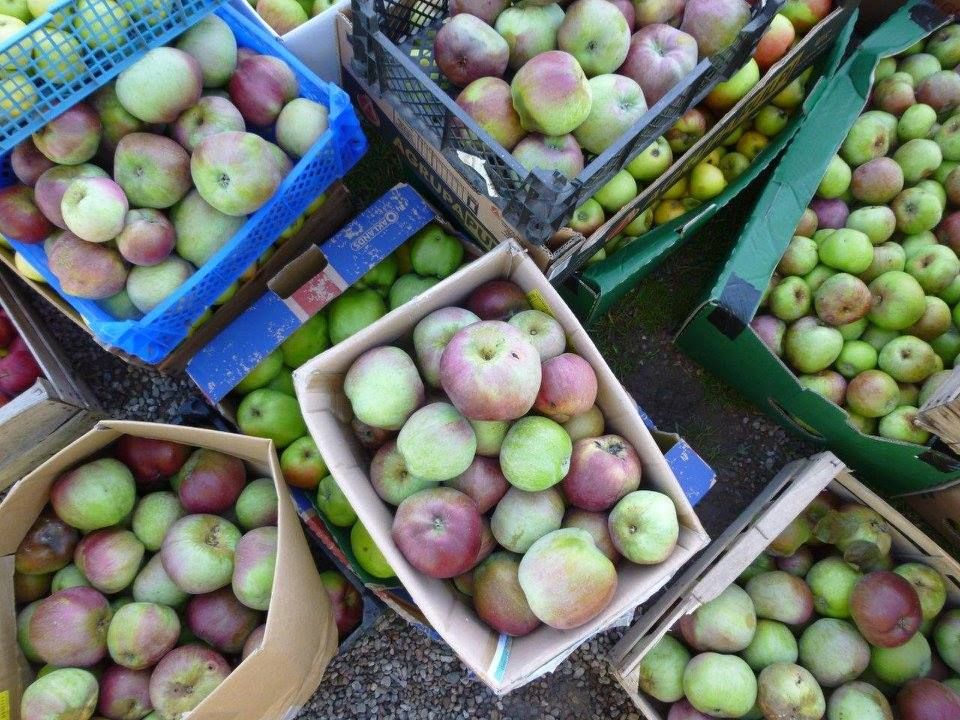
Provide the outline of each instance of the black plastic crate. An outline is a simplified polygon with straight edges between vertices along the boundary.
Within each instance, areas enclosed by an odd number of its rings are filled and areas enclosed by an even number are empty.
[[[752,17],[733,44],[721,52],[700,61],[690,74],[653,105],[629,131],[600,155],[589,158],[584,170],[574,179],[539,170],[528,171],[472,120],[453,100],[457,91],[438,70],[433,58],[434,37],[448,15],[447,0],[420,0],[414,4],[406,0],[352,0],[354,67],[361,78],[383,96],[425,140],[442,153],[474,188],[486,196],[501,209],[503,216],[530,244],[543,245],[566,223],[576,209],[678,120],[686,111],[700,103],[715,85],[727,79],[745,64],[784,0],[767,0],[754,7]]]

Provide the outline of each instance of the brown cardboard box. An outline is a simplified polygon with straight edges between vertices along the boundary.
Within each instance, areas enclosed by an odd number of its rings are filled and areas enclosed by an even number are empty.
[[[165,373],[175,373],[183,370],[188,362],[200,349],[246,309],[251,303],[262,295],[271,279],[292,260],[314,243],[319,243],[334,234],[353,214],[353,199],[345,185],[337,180],[327,191],[327,201],[307,220],[299,231],[276,248],[275,252],[257,271],[254,277],[243,285],[227,302],[215,308],[211,317],[188,336],[176,349],[154,368]],[[117,348],[103,344],[91,331],[80,315],[51,286],[23,278],[23,280],[83,330],[92,336],[104,349],[134,365],[152,367],[143,361]],[[0,247],[0,261],[16,273],[13,252]]]
[[[748,566],[823,489],[828,490],[846,501],[860,503],[877,511],[888,523],[892,540],[892,554],[900,562],[916,561],[930,565],[946,577],[948,589],[948,606],[960,608],[960,564],[902,515],[850,475],[836,456],[827,452],[786,466],[739,518],[714,542],[680,578],[670,585],[659,601],[640,615],[635,623],[608,654],[614,674],[634,703],[648,720],[663,720],[666,716],[666,706],[639,690],[639,664],[646,655],[675,625],[679,619],[717,596],[737,578]]]
[[[333,476],[427,621],[481,680],[499,694],[521,686],[554,667],[585,640],[620,619],[657,590],[709,540],[675,476],[637,411],[637,406],[613,374],[583,328],[533,262],[517,244],[511,241],[503,244],[361,332],[320,355],[295,373],[295,384],[305,420]],[[599,380],[598,403],[610,428],[630,441],[643,461],[643,486],[669,494],[676,505],[682,529],[674,555],[660,565],[643,567],[627,563],[620,564],[617,594],[605,611],[586,625],[563,632],[542,626],[526,637],[509,640],[483,623],[450,583],[426,577],[410,567],[391,539],[392,510],[375,493],[367,478],[368,462],[355,440],[349,425],[351,410],[342,393],[342,379],[355,358],[364,351],[408,335],[418,321],[434,310],[461,302],[470,291],[482,283],[497,278],[510,279],[525,290],[534,305],[552,313],[568,333],[568,346],[591,363]]]
[[[274,586],[263,644],[190,714],[191,720],[204,720],[290,718],[314,692],[337,645],[337,633],[329,600],[322,584],[270,441],[215,431],[159,424],[106,420],[18,482],[0,506],[0,718],[19,720],[20,699],[26,680],[23,656],[17,644],[12,582],[15,549],[46,504],[52,484],[60,474],[102,450],[124,434],[169,440],[231,454],[244,460],[253,472],[273,479],[280,499],[278,521],[279,541]]]
[[[52,338],[39,317],[18,294],[19,290],[12,284],[8,272],[0,266],[0,303],[33,355],[44,375],[34,385],[0,408],[0,435],[3,439],[0,449],[0,492],[67,444],[89,430],[100,416],[97,401],[83,382],[77,378],[58,343]]]

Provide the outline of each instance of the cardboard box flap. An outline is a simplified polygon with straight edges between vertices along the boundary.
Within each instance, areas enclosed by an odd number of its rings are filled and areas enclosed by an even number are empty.
[[[641,601],[666,581],[706,542],[706,535],[665,458],[647,428],[639,419],[636,405],[617,380],[579,323],[536,267],[516,244],[508,241],[371,326],[331,348],[293,374],[304,417],[334,477],[398,577],[433,628],[452,644],[468,667],[497,692],[507,692],[547,670],[555,660],[581,643],[585,637],[610,625]],[[635,446],[643,462],[643,485],[666,493],[674,500],[682,527],[677,550],[664,564],[644,567],[624,563],[619,569],[619,585],[613,601],[601,614],[582,627],[566,632],[543,626],[521,639],[502,639],[479,619],[448,582],[428,578],[412,568],[391,540],[393,513],[374,492],[367,476],[366,460],[357,452],[348,427],[349,409],[335,399],[336,391],[354,359],[367,349],[403,340],[421,317],[437,309],[462,302],[467,292],[483,282],[506,277],[534,295],[537,306],[548,308],[566,330],[571,347],[595,368],[601,389],[597,399],[611,432],[620,433]]]

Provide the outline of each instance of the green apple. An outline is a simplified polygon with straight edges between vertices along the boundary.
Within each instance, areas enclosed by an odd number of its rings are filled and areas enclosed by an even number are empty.
[[[861,318],[853,322],[838,326],[837,327],[841,334],[845,342],[851,340],[859,340],[867,328],[869,323],[866,318]]]
[[[783,279],[770,293],[769,302],[770,308],[773,314],[780,319],[788,322],[797,320],[810,312],[812,301],[812,293],[804,280],[800,277],[792,276]]]
[[[915,186],[916,188],[927,192],[935,196],[938,200],[941,206],[941,210],[945,211],[947,203],[947,193],[943,185],[932,178],[928,178],[920,181]]]
[[[330,339],[332,344],[337,344],[355,334],[385,315],[387,311],[383,298],[374,290],[368,288],[364,289],[349,288],[329,304],[328,325]]]
[[[297,369],[309,360],[320,354],[330,347],[327,314],[322,311],[309,319],[280,345],[280,351],[282,355],[283,364],[292,369]]]
[[[277,375],[268,383],[266,387],[291,396],[295,398],[295,390],[292,375],[292,370],[287,367],[283,367]]]
[[[818,263],[818,246],[813,240],[800,236],[793,236],[777,267],[777,271],[786,276],[803,276],[813,271]]]
[[[651,207],[641,213],[629,224],[624,228],[623,233],[626,237],[637,237],[642,235],[649,231],[653,223],[653,208]]]
[[[766,105],[760,109],[754,119],[754,129],[768,137],[772,137],[780,133],[787,125],[790,119],[790,113],[773,105]]]
[[[389,305],[390,311],[408,302],[428,289],[439,282],[439,278],[429,277],[422,277],[414,273],[410,273],[399,277],[390,290],[389,297]]]
[[[394,576],[394,572],[385,558],[362,523],[358,520],[353,526],[350,533],[351,549],[358,563],[364,571],[377,578],[389,578]]]
[[[704,201],[714,198],[726,188],[727,181],[720,167],[702,161],[694,167],[690,174],[689,187],[690,195],[697,200]]]
[[[919,338],[908,335],[904,335],[889,341],[879,353],[878,358],[878,367],[899,382],[910,383],[922,382],[936,370],[936,355],[931,346]]]
[[[838,155],[834,155],[829,164],[817,190],[817,195],[822,198],[833,199],[842,197],[849,189],[852,178],[852,171],[849,165]]]
[[[803,278],[812,292],[815,292],[823,283],[823,282],[837,273],[837,271],[823,264],[818,264],[813,270],[806,274]]]
[[[0,0],[0,15],[14,18],[24,23],[29,23],[35,17],[32,13],[29,4],[27,0]]]
[[[801,373],[811,374],[827,368],[838,358],[843,346],[843,337],[837,329],[826,325],[812,317],[803,317],[788,327],[784,337],[784,354],[789,363]]]
[[[237,422],[242,434],[272,439],[279,450],[285,448],[295,440],[307,434],[307,429],[296,399],[278,391],[260,387],[242,399],[237,411]]]
[[[911,235],[931,230],[941,221],[943,209],[937,196],[919,188],[913,187],[901,191],[892,201],[891,206],[897,218],[897,229],[904,234]]]
[[[915,278],[926,293],[935,295],[946,289],[960,274],[960,260],[950,247],[937,244],[919,251],[910,256],[905,265],[905,271]]]
[[[858,230],[845,228],[837,230],[826,237],[820,245],[819,250],[819,258],[822,263],[839,271],[851,273],[855,275],[864,271],[869,267],[873,260],[873,245],[866,234]]]
[[[659,178],[673,163],[673,154],[669,144],[662,135],[649,145],[633,160],[627,166],[627,170],[637,181],[647,183]]]
[[[937,113],[931,106],[920,103],[906,109],[899,119],[897,133],[900,143],[906,143],[912,140],[927,138],[937,120]]]
[[[918,252],[939,244],[935,235],[929,231],[925,231],[919,233],[907,236],[900,240],[901,245],[905,256],[905,260],[910,258]]]
[[[864,371],[875,368],[877,364],[878,352],[867,342],[860,340],[847,340],[844,344],[839,356],[835,362],[835,367],[840,374],[849,379]]]
[[[319,451],[315,442],[311,436],[303,435],[291,443],[280,455],[280,464],[283,476],[288,485],[309,490],[316,488],[321,479],[329,473],[327,466]]]
[[[321,479],[318,485],[316,501],[318,509],[330,523],[338,527],[349,527],[357,521],[357,515],[340,488],[331,476],[327,475]]]
[[[889,330],[902,330],[908,328],[919,320],[926,310],[925,293],[915,278],[903,271],[888,271],[871,282],[869,286],[873,297],[873,304],[868,315],[871,322],[881,328]]]
[[[901,167],[906,183],[912,185],[932,175],[942,162],[943,158],[940,148],[935,141],[923,138],[908,141],[899,147],[893,154],[893,158]]]
[[[410,242],[410,249],[411,261],[414,271],[419,275],[425,277],[435,277],[441,279],[448,277],[460,267],[464,254],[464,249],[458,239],[445,233],[438,225],[431,224],[416,234]]]
[[[245,395],[259,388],[266,386],[279,372],[283,365],[283,359],[279,350],[275,350],[268,355],[235,386],[235,392]]]
[[[870,324],[860,338],[871,345],[878,352],[891,340],[899,336],[899,332],[894,330],[890,330]]]
[[[628,170],[620,170],[614,177],[598,190],[593,197],[603,208],[607,213],[612,214],[617,212],[635,198],[638,192],[637,182]]]
[[[846,228],[860,231],[867,235],[873,245],[879,245],[890,239],[896,229],[896,216],[888,206],[866,206],[857,209],[850,213],[846,222]]]
[[[391,254],[382,260],[372,268],[361,278],[353,286],[359,289],[369,288],[377,291],[381,296],[386,297],[390,288],[397,278],[399,268],[397,259],[395,255]]]
[[[733,181],[745,172],[750,167],[750,161],[746,156],[741,153],[733,151],[728,153],[721,158],[719,165],[720,169],[728,183]]]
[[[954,358],[960,353],[960,332],[954,323],[948,330],[938,337],[930,341],[931,346],[941,359],[946,363],[952,363]]]
[[[895,241],[888,241],[874,247],[873,259],[870,266],[857,276],[868,284],[884,273],[893,270],[903,271],[906,263],[906,257],[903,247]]]

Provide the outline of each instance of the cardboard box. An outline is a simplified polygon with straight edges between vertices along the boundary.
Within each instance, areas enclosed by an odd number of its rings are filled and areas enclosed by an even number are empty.
[[[807,35],[803,43],[810,43],[799,56],[804,60],[784,59],[780,64],[792,62],[793,71],[780,74],[778,66],[770,70],[767,81],[779,87],[812,60],[813,76],[808,85],[807,97],[784,130],[771,139],[770,143],[739,177],[729,184],[720,195],[669,223],[656,227],[628,245],[619,248],[605,259],[575,271],[569,279],[558,287],[560,293],[585,324],[589,326],[605,314],[676,249],[693,237],[723,208],[759,177],[791,141],[807,113],[815,104],[843,59],[857,17],[856,2],[847,2],[824,21],[813,36]],[[756,115],[756,98],[769,96],[769,92],[759,86],[732,111],[674,165],[687,169],[668,173],[675,181],[703,159],[733,127],[729,119],[735,118],[738,125],[744,115]],[[626,208],[596,233],[609,237],[611,229],[618,231],[640,214],[635,207],[652,205],[637,199],[634,208]],[[832,39],[832,45],[823,45]]]
[[[280,36],[266,23],[246,0],[233,0],[234,7],[258,23],[268,32],[272,34],[317,75],[328,82],[340,85],[340,66],[338,54],[336,34],[336,17],[339,12],[349,7],[350,0],[337,0],[327,9],[304,24]]]
[[[326,351],[293,374],[305,420],[333,476],[426,620],[481,680],[499,694],[511,691],[554,667],[586,639],[611,624],[651,595],[709,540],[668,463],[643,422],[632,399],[621,386],[582,327],[532,261],[515,242],[506,242],[356,335]],[[349,426],[350,408],[342,394],[343,377],[353,360],[368,348],[392,342],[408,334],[422,317],[437,309],[460,302],[475,287],[494,278],[510,279],[524,289],[535,305],[553,314],[566,331],[569,347],[590,362],[599,377],[598,405],[604,414],[609,429],[625,437],[636,448],[643,465],[644,486],[670,495],[677,508],[681,526],[679,544],[669,559],[660,565],[643,567],[624,562],[619,569],[619,584],[613,601],[599,616],[575,630],[561,631],[542,626],[526,637],[511,639],[501,636],[479,620],[450,583],[429,578],[411,568],[391,539],[392,510],[380,500],[367,479],[368,460],[359,447]]]
[[[923,427],[936,435],[942,440],[956,453],[960,454],[960,367],[953,370],[947,381],[934,393],[927,400],[921,407],[917,419],[917,424]]]
[[[887,494],[907,494],[941,487],[960,479],[960,458],[941,446],[924,446],[863,434],[849,423],[846,411],[800,385],[795,374],[768,349],[748,325],[759,307],[760,300],[803,212],[811,200],[829,162],[868,100],[874,69],[881,58],[904,50],[950,20],[927,2],[912,0],[864,42],[836,75],[806,119],[763,192],[717,281],[681,330],[676,344],[696,361],[737,388],[745,396],[781,424],[815,444],[831,449],[866,483]]]
[[[667,714],[667,706],[639,690],[639,662],[681,618],[717,596],[732,583],[767,546],[824,488],[846,501],[866,505],[879,513],[888,523],[892,540],[892,554],[899,562],[922,562],[936,569],[947,579],[949,607],[960,607],[960,564],[902,515],[850,475],[838,458],[830,453],[823,453],[812,458],[795,462],[785,467],[746,510],[734,522],[689,568],[683,575],[669,586],[657,603],[646,609],[609,653],[613,673],[644,717],[650,720],[663,720]]]
[[[0,505],[0,713],[2,717],[19,720],[20,699],[26,679],[22,673],[24,660],[17,644],[13,591],[14,554],[19,544],[48,501],[51,486],[59,475],[100,451],[125,434],[168,440],[212,449],[241,458],[256,475],[273,478],[279,498],[278,530],[279,540],[273,592],[263,644],[190,714],[191,720],[220,720],[224,718],[291,718],[313,694],[336,648],[337,634],[331,608],[287,489],[271,442],[217,431],[158,424],[109,420],[98,423],[96,427],[23,478]]]
[[[352,216],[355,202],[344,184],[337,180],[326,192],[327,200],[316,212],[307,219],[300,230],[280,245],[275,245],[273,254],[257,271],[253,278],[241,286],[227,302],[213,308],[213,313],[208,320],[198,327],[159,364],[153,367],[137,357],[104,343],[92,332],[79,313],[50,286],[21,277],[25,282],[88,334],[104,349],[132,364],[153,369],[170,374],[182,371],[191,357],[248,307],[258,297],[264,292],[270,280],[292,260],[311,244],[328,238]],[[0,247],[0,261],[19,275],[14,263],[14,252]]]
[[[555,249],[529,243],[520,230],[509,223],[501,210],[490,197],[491,187],[478,189],[480,175],[466,177],[461,165],[454,165],[428,140],[420,135],[404,110],[397,110],[361,77],[353,64],[354,50],[351,42],[352,14],[343,11],[337,19],[343,85],[365,116],[394,148],[414,175],[427,187],[446,213],[454,217],[483,248],[490,249],[504,238],[518,238],[550,280],[555,282],[566,278],[602,246],[665,192],[680,176],[703,158],[737,125],[765,104],[831,45],[856,8],[856,0],[847,1],[809,33],[786,58],[769,70],[759,84],[742,100],[693,148],[656,182],[652,183],[631,203],[587,239],[578,233],[566,232],[568,239]],[[463,163],[473,166],[483,163],[461,151],[459,156]]]
[[[187,372],[207,399],[217,405],[267,355],[275,349],[301,325],[317,313],[407,240],[428,224],[437,222],[450,234],[465,240],[430,204],[409,185],[401,184],[386,193],[329,239],[318,237],[297,256],[286,256],[286,265],[259,289],[258,298],[205,345],[188,364]],[[251,328],[261,328],[261,332],[251,332]]]
[[[12,283],[8,272],[0,267],[0,303],[37,362],[43,374],[34,385],[0,408],[0,436],[4,439],[0,454],[0,491],[4,490],[64,446],[90,429],[100,416],[98,403],[86,385],[77,377],[59,345],[51,336],[38,316],[19,295],[20,291]]]

